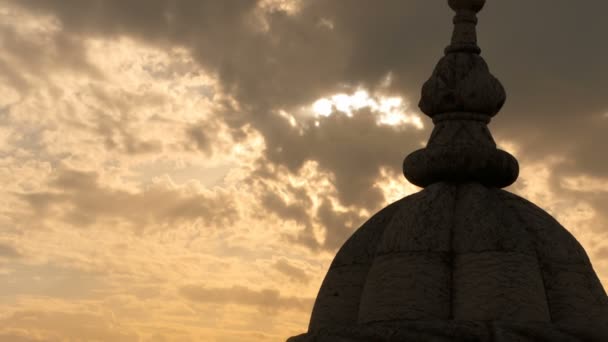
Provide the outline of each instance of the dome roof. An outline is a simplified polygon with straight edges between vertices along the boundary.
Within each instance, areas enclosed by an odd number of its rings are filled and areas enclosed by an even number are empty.
[[[584,250],[572,235],[547,213],[529,201],[503,190],[484,186],[478,183],[436,183],[417,193],[393,203],[372,217],[345,243],[336,256],[319,291],[310,322],[309,335],[301,337],[301,341],[318,341],[311,336],[328,336],[327,341],[341,341],[337,337],[350,338],[343,341],[371,341],[375,338],[433,338],[509,341],[605,341],[608,336],[608,300]]]
[[[522,198],[501,189],[516,181],[519,170],[518,161],[507,152],[498,150],[487,125],[505,103],[506,93],[481,56],[476,37],[477,12],[484,6],[486,0],[448,0],[448,4],[456,11],[452,40],[428,81],[423,85],[419,108],[432,119],[435,125],[427,146],[409,155],[403,165],[405,177],[423,190],[390,205],[372,217],[341,248],[330,267],[316,300],[307,334],[292,338],[290,342],[415,341],[608,341],[608,298],[584,250],[574,237],[546,212]]]

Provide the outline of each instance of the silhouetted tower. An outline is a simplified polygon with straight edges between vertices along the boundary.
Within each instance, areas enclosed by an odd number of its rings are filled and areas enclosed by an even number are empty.
[[[477,45],[475,26],[477,22],[476,14],[485,5],[485,0],[448,0],[449,5],[456,13],[452,40],[430,78],[423,86],[419,108],[433,119],[435,126],[426,148],[414,152],[405,159],[403,167],[406,179],[425,189],[385,207],[358,229],[339,251],[330,267],[316,300],[307,334],[292,338],[289,342],[420,341],[608,341],[608,298],[584,250],[574,237],[546,212],[524,199],[501,189],[513,183],[518,177],[518,163],[512,155],[497,149],[487,125],[504,103],[506,96],[501,84],[489,71]]]

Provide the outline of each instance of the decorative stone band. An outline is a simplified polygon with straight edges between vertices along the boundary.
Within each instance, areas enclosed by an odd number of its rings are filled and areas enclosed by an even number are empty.
[[[412,153],[404,160],[403,171],[407,180],[416,185],[423,187],[439,182],[464,182],[475,181],[490,187],[505,187],[512,184],[518,178],[519,168],[517,160],[507,152],[498,149],[487,126],[492,117],[481,113],[459,112],[436,114],[433,118],[435,126],[426,148],[421,149]]]
[[[478,54],[482,51],[477,45],[477,38],[476,29],[477,19],[476,14],[485,6],[485,0],[449,0],[447,4],[457,13],[453,21],[454,25],[454,29],[450,46],[445,49],[446,54],[457,52],[464,52]]]
[[[468,112],[456,112],[452,113],[445,113],[437,115],[432,118],[434,125],[444,121],[449,120],[468,120],[479,121],[487,124],[491,121],[491,117],[485,114],[472,113]]]
[[[519,167],[517,160],[507,152],[493,148],[466,146],[438,146],[440,147],[426,148],[413,152],[404,160],[403,169],[406,179],[413,184],[423,187],[439,182],[462,182],[475,181],[490,187],[502,188],[513,184],[518,177]]]
[[[451,45],[444,50],[446,54],[454,52],[466,52],[480,54],[481,50],[477,44],[476,25],[478,21],[475,12],[471,11],[459,11],[454,18],[453,22],[455,26],[452,38]]]

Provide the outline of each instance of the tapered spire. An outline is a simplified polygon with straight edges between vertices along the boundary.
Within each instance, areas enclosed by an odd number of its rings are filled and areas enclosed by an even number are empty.
[[[471,52],[479,54],[481,50],[477,45],[476,25],[477,21],[476,14],[482,9],[485,4],[485,0],[468,1],[466,0],[450,0],[448,2],[450,7],[456,12],[456,16],[454,18],[454,29],[451,44],[446,50],[446,52],[462,51],[463,52]]]
[[[484,6],[486,0],[448,0],[450,7],[456,12],[451,43],[445,50],[445,55],[438,63],[428,81],[423,85],[419,105],[420,109],[433,120],[435,127],[426,148],[416,151],[408,156],[404,162],[404,174],[411,183],[424,187],[437,182],[460,182],[475,181],[491,187],[504,187],[513,183],[517,178],[519,169],[516,159],[505,151],[498,150],[487,125],[493,116],[497,114],[504,104],[506,97],[505,91],[501,84],[490,72],[484,59],[479,55],[481,51],[477,44],[476,26],[477,22],[477,14]]]

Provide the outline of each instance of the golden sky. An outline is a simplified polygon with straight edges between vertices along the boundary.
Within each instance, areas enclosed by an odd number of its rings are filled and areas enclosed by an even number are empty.
[[[407,0],[191,0],[92,0],[0,1],[0,341],[279,341],[306,330],[315,295],[337,248],[371,214],[395,200],[419,190],[400,175],[403,156],[424,145],[433,123],[417,109],[419,90],[450,40],[451,13],[444,1]],[[556,217],[583,244],[602,282],[608,285],[608,162],[604,156],[608,140],[608,47],[605,43],[607,1],[579,3],[566,0],[491,0],[480,15],[479,36],[484,58],[508,91],[507,105],[490,126],[499,145],[516,156],[522,166],[519,182],[507,189],[531,200]]]

